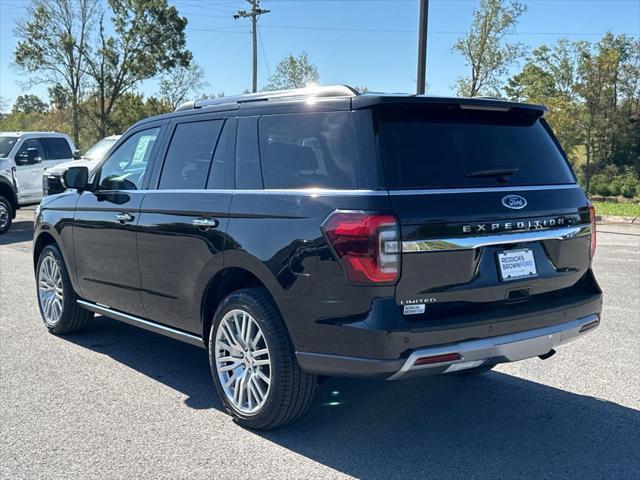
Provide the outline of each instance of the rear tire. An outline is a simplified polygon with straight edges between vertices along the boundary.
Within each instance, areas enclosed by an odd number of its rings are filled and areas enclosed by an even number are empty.
[[[58,335],[64,335],[79,332],[87,328],[93,319],[93,313],[83,309],[76,303],[78,298],[73,288],[61,252],[56,245],[48,245],[40,253],[36,269],[36,279],[38,294],[38,303],[43,321],[49,332]]]
[[[253,429],[266,430],[294,422],[309,410],[317,384],[317,376],[304,373],[297,363],[292,345],[279,311],[264,288],[250,288],[236,291],[226,297],[217,308],[209,336],[209,360],[215,387],[226,411],[242,426]]]
[[[3,234],[8,231],[11,226],[13,218],[14,212],[12,205],[6,197],[0,195],[0,234]]]

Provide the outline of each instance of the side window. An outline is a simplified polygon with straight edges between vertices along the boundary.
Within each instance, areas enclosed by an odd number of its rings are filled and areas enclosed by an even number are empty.
[[[32,164],[41,162],[44,158],[44,149],[39,139],[35,138],[28,138],[23,141],[15,157],[18,165]]]
[[[98,190],[135,190],[141,187],[144,176],[153,147],[161,128],[157,127],[150,129],[141,131],[131,136],[122,144],[117,149],[106,161],[102,166],[98,186]]]
[[[237,118],[228,118],[225,122],[217,144],[209,177],[207,184],[207,189],[230,189],[234,187],[234,172],[233,170],[236,140],[237,122]]]
[[[240,117],[238,123],[236,153],[236,189],[263,189],[260,167],[257,132],[258,122],[258,117]]]
[[[159,189],[203,189],[206,184],[214,151],[223,122],[223,120],[196,121],[177,125],[167,151],[160,179]]]
[[[63,138],[46,138],[46,137],[42,139],[47,151],[47,160],[53,160],[70,159],[74,156],[67,140]]]
[[[357,159],[356,154],[357,138],[354,126],[353,115],[349,112],[329,112],[327,113],[311,113],[272,115],[261,117],[259,125],[260,151],[264,188],[280,188],[284,189],[307,188],[357,189]]]

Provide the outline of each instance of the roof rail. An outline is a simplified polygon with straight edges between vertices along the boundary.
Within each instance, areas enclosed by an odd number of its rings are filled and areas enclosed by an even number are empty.
[[[233,96],[184,102],[176,108],[175,112],[217,105],[230,104],[235,104],[254,102],[311,97],[334,97],[355,96],[359,93],[353,88],[346,85],[334,85],[330,86],[318,86],[294,89],[264,92]]]

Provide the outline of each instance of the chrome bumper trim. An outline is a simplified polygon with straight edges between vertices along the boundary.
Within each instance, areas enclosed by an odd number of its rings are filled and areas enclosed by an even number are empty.
[[[388,380],[395,380],[410,372],[432,368],[439,369],[461,363],[494,359],[500,363],[516,361],[546,354],[556,347],[574,340],[594,330],[598,326],[579,332],[584,326],[594,322],[599,322],[599,315],[593,314],[586,317],[552,326],[511,334],[441,346],[422,349],[415,351],[409,356],[400,370],[388,378]],[[460,353],[461,359],[425,365],[414,365],[417,358],[448,354],[450,353]]]
[[[117,311],[105,306],[81,300],[77,300],[78,305],[88,310],[131,325],[191,344],[203,348],[207,348],[201,337],[178,330],[170,327]]]
[[[402,249],[403,253],[438,251],[469,250],[492,245],[499,245],[538,241],[551,240],[566,240],[586,236],[591,234],[591,226],[587,224],[554,229],[518,232],[489,235],[418,240],[412,241],[402,241]]]

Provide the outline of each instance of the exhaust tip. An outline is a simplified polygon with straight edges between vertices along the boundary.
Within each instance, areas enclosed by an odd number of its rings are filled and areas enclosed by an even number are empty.
[[[556,354],[556,350],[552,349],[550,351],[545,354],[537,356],[542,360],[545,360],[552,357],[552,356]]]

